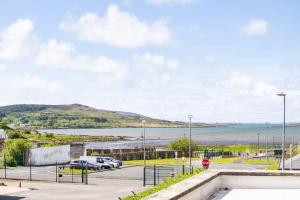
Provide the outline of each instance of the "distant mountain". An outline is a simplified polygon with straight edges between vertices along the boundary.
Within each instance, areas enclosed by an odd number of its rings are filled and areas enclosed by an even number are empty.
[[[130,112],[114,111],[102,110],[79,104],[63,105],[48,105],[26,104],[19,104],[17,105],[12,105],[0,107],[0,117],[9,123],[25,125],[30,127],[43,128],[97,128],[130,127],[141,127],[141,121],[145,118],[148,127],[184,127],[187,123],[175,121],[175,122],[164,120],[156,119]],[[201,124],[197,124],[197,126],[201,126]]]

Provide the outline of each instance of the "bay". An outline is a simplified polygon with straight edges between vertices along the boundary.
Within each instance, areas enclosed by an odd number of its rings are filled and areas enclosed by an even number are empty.
[[[201,144],[206,145],[210,145],[215,144],[219,145],[240,144],[256,144],[258,140],[258,132],[260,143],[265,143],[268,136],[268,143],[270,144],[274,143],[278,144],[281,143],[282,135],[282,125],[278,124],[234,124],[230,125],[216,127],[196,128],[192,128],[192,138]],[[104,129],[43,129],[39,131],[59,134],[82,135],[91,135],[114,136],[125,136],[135,138],[141,138],[143,128],[106,128]],[[169,142],[181,137],[188,137],[189,133],[189,128],[146,128],[146,140],[160,141],[164,144],[169,143]],[[289,144],[294,140],[294,144],[300,142],[300,126],[291,125],[286,127],[286,143]]]

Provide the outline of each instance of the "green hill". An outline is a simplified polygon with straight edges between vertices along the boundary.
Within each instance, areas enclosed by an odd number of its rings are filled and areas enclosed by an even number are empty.
[[[186,125],[184,122],[174,122],[150,118],[137,114],[128,112],[112,111],[98,109],[79,104],[63,105],[47,105],[25,104],[20,104],[16,105],[12,105],[0,107],[0,117],[10,124],[24,124],[30,127],[41,128],[91,128],[126,127],[141,127],[141,120],[145,119],[147,123],[147,127],[182,127]]]

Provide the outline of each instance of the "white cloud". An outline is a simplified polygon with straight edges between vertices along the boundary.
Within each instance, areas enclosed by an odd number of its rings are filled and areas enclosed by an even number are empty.
[[[230,77],[229,78],[226,82],[227,84],[228,85],[234,88],[244,88],[246,89],[252,86],[252,84],[253,84],[251,79],[247,74],[235,71],[233,72],[232,72]]]
[[[106,11],[106,15],[102,17],[97,14],[98,13],[88,12],[81,16],[76,20],[71,20],[65,21],[60,24],[60,29],[70,32],[75,33],[79,39],[84,41],[102,43],[111,46],[125,48],[134,48],[147,45],[165,45],[171,41],[171,35],[168,27],[164,19],[160,19],[153,22],[148,23],[144,21],[139,20],[136,16],[129,13],[125,12],[119,10],[118,6],[114,5],[110,5]]]
[[[272,84],[260,82],[254,85],[254,89],[253,94],[259,97],[264,97],[271,96],[275,97],[275,94],[278,93],[278,89]]]
[[[214,57],[215,56],[209,55],[205,57],[205,61],[209,63],[212,63],[216,61],[216,58]]]
[[[0,59],[5,59],[10,60],[14,59],[19,56],[28,53],[31,45],[29,41],[32,38],[31,33],[34,27],[34,26],[33,22],[29,19],[23,18],[25,19],[19,19],[15,22],[10,25],[0,33]]]
[[[266,35],[268,31],[268,25],[267,21],[266,21],[262,19],[253,19],[249,21],[245,26],[241,28],[241,32],[245,34],[250,36],[261,35]]]
[[[26,74],[26,75],[14,77],[11,79],[11,83],[10,85],[12,90],[41,90],[47,92],[56,92],[60,90],[61,89],[61,85],[57,82],[44,80],[39,77]]]
[[[157,5],[164,4],[188,4],[193,3],[199,0],[145,0],[148,2],[152,4],[159,4]]]
[[[40,66],[56,68],[62,68],[74,70],[95,72],[101,74],[110,75],[117,79],[123,78],[127,73],[126,65],[125,65],[120,62],[112,60],[104,56],[92,57],[88,55],[77,54],[73,45],[69,43],[61,42],[56,41],[55,39],[50,39],[47,43],[41,44],[39,52],[36,59],[36,65]]]
[[[138,55],[134,55],[133,57],[135,64],[135,66],[142,70],[152,72],[150,71],[162,69],[173,70],[177,69],[179,65],[179,61],[171,58],[168,58],[163,55],[154,54],[148,53],[143,53],[145,54]]]
[[[6,70],[7,69],[7,65],[5,64],[0,64],[0,72],[2,72]]]

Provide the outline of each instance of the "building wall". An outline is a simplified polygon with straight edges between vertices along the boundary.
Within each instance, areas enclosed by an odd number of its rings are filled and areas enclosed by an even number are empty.
[[[75,144],[71,144],[70,147],[70,154],[71,160],[75,159],[79,159],[81,155],[82,157],[84,154],[84,144],[82,143],[77,143],[79,144],[73,143]]]
[[[89,156],[93,154],[94,155],[105,156],[109,156],[119,160],[143,160],[143,157],[144,153],[143,148],[134,148],[130,149],[86,149],[86,153],[85,155]],[[162,158],[160,159],[167,158],[174,158],[175,156],[175,152],[173,151],[165,151],[167,150],[162,151],[158,151],[157,152],[155,148],[146,148],[146,159],[153,159]],[[182,153],[180,152],[178,152],[179,159],[182,155]]]
[[[26,157],[26,165],[40,166],[43,165],[53,165],[57,163],[60,164],[64,164],[69,162],[70,160],[70,145],[61,145],[63,146],[48,147],[40,148],[30,149]]]

